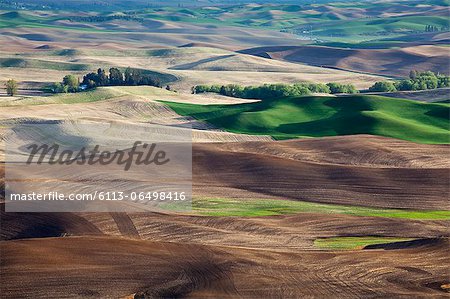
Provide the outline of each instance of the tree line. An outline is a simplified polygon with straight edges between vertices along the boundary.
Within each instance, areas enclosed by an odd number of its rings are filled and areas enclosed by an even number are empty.
[[[52,92],[59,93],[76,92],[103,86],[129,86],[146,85],[158,87],[161,87],[161,81],[156,76],[144,73],[140,70],[127,67],[124,72],[117,68],[110,68],[108,74],[104,69],[100,68],[95,72],[89,73],[83,76],[83,80],[80,82],[79,78],[73,75],[66,75],[61,82],[54,83],[50,88]]]
[[[429,71],[424,72],[420,72],[416,70],[412,70],[410,73],[409,78],[397,81],[381,81],[377,82],[369,88],[369,91],[374,92],[384,92],[407,91],[412,91],[432,89],[450,87],[450,77],[442,74],[436,73]]]
[[[123,20],[130,21],[143,22],[144,20],[143,18],[137,17],[133,15],[112,15],[108,16],[72,16],[68,18],[69,21],[74,22],[92,22],[90,23],[96,22],[94,23],[105,22],[115,20]]]
[[[439,31],[439,28],[437,26],[431,25],[426,25],[425,28],[425,32],[434,32],[445,31],[448,29],[444,26],[442,26]]]
[[[313,93],[329,93],[333,94],[340,93],[347,93],[351,94],[359,92],[352,84],[330,83],[325,84],[319,83],[314,83],[300,82],[302,83],[288,84],[266,84],[259,86],[241,86],[236,84],[222,85],[197,85],[192,88],[192,93],[196,94],[201,93],[210,92],[232,97],[251,99],[269,99],[281,97],[299,96],[306,95]]]

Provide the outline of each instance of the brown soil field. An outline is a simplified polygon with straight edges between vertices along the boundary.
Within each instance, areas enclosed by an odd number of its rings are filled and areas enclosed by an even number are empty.
[[[90,297],[135,298],[177,297],[200,298],[310,297],[318,298],[339,296],[349,298],[374,297],[447,297],[445,286],[448,282],[448,220],[426,220],[357,216],[328,213],[305,213],[260,217],[219,217],[164,213],[1,213],[1,232],[1,292],[9,297],[57,298],[86,298]],[[381,207],[425,209],[448,209],[449,167],[449,147],[442,145],[425,145],[373,136],[349,136],[314,139],[270,142],[262,141],[231,143],[196,143],[193,148],[194,196],[286,199]],[[379,244],[373,248],[341,251],[314,247],[316,238],[369,236],[411,238],[418,241],[396,243],[385,248]]]
[[[449,146],[429,146],[419,145],[415,147],[412,143],[395,141],[390,143],[390,139],[368,136],[356,137],[325,138],[294,142],[252,141],[247,143],[243,137],[239,142],[226,143],[194,143],[192,151],[193,159],[193,191],[195,196],[208,198],[221,197],[240,199],[271,198],[297,200],[310,202],[384,208],[397,208],[421,210],[438,210],[448,208],[448,198],[443,194],[448,194],[450,177],[449,168]],[[106,132],[85,136],[99,145],[110,134],[118,134],[122,128],[120,122]],[[65,184],[64,192],[76,192],[77,184]],[[93,175],[80,173],[79,179],[94,179]],[[115,166],[111,165],[109,180],[118,179],[114,176]],[[31,141],[34,137],[31,132],[28,137]],[[30,188],[39,188],[30,182]],[[66,172],[58,174],[64,179]],[[74,171],[82,171],[74,166]],[[61,129],[68,128],[62,124]]]
[[[185,244],[223,245],[233,247],[253,248],[261,250],[268,249],[275,251],[318,250],[313,243],[314,239],[341,236],[371,236],[411,238],[426,238],[449,237],[447,229],[448,221],[440,220],[416,220],[393,218],[369,217],[336,214],[316,213],[302,213],[276,216],[254,217],[225,217],[165,214],[161,213],[9,213],[2,212],[2,240],[10,240],[55,237],[78,236],[110,236]]]
[[[2,294],[15,298],[23,296],[25,289],[35,298],[46,298],[50,297],[67,298],[109,297],[122,298],[138,293],[134,298],[165,298],[170,297],[209,298],[302,297],[327,297],[342,296],[353,298],[383,296],[381,297],[402,296],[406,297],[429,296],[442,299],[448,295],[441,286],[447,283],[448,241],[441,240],[432,245],[416,248],[386,251],[372,250],[353,252],[337,252],[279,251],[233,248],[217,245],[207,246],[182,243],[128,240],[121,238],[67,237],[10,241],[0,243],[2,251],[2,281],[8,280],[8,284],[2,284]]]
[[[448,146],[440,147],[431,147],[424,151],[430,153],[435,150],[441,152],[434,157],[422,155],[418,160],[426,161],[430,159],[431,164],[437,163],[437,168],[415,166],[412,144],[408,146],[402,142],[385,147],[381,145],[369,146],[374,141],[367,137],[352,137],[347,141],[345,136],[338,138],[324,138],[320,141],[308,140],[293,142],[246,145],[244,150],[234,150],[233,147],[241,148],[241,144],[231,144],[226,146],[232,150],[225,150],[221,144],[195,145],[193,150],[194,184],[194,191],[203,196],[216,196],[225,190],[229,197],[250,197],[245,193],[250,192],[251,197],[271,197],[327,203],[333,203],[379,207],[422,209],[440,209],[448,206],[448,198],[442,194],[448,194],[449,184],[448,157]],[[389,161],[395,161],[388,167]],[[386,141],[381,138],[381,143]]]

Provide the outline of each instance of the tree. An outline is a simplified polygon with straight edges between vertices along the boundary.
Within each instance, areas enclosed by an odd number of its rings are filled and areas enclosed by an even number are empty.
[[[437,26],[433,25],[426,25],[425,28],[425,32],[438,32],[439,30],[439,28]]]
[[[411,70],[409,76],[409,77],[411,80],[415,80],[417,78],[418,72],[417,70]]]
[[[410,80],[402,80],[395,83],[395,85],[396,89],[400,91],[404,91],[413,90],[413,86],[414,82],[411,78]]]
[[[6,89],[7,93],[9,96],[13,96],[17,94],[18,86],[17,82],[13,79],[11,79],[6,82]]]
[[[127,67],[124,73],[124,81],[126,85],[133,85],[132,71],[130,67]]]
[[[450,78],[449,76],[439,75],[437,76],[438,80],[438,88],[441,88],[450,87]]]
[[[139,75],[139,77],[136,77],[137,83],[137,85],[147,85],[151,86],[162,87],[161,84],[160,80],[156,77],[149,75]]]
[[[393,82],[385,81],[379,81],[381,82],[376,82],[374,85],[369,88],[369,91],[376,92],[392,92],[397,90]]]
[[[129,66],[125,71],[124,77],[125,81],[125,84],[128,86],[132,86],[141,84],[142,86],[142,73],[141,71],[136,69],[131,69]]]
[[[346,93],[351,94],[356,93],[358,92],[356,88],[353,85],[349,84],[331,83],[327,83],[328,88],[329,86],[330,91],[332,94],[341,93]]]
[[[116,86],[119,85],[123,85],[124,80],[122,72],[119,69],[115,68],[110,68],[109,73],[109,84],[112,85]]]
[[[329,86],[330,91],[332,94],[339,93],[340,91],[340,85],[337,83],[327,83],[328,88]]]
[[[402,80],[395,82],[395,87],[399,90],[403,91],[410,90],[422,90],[439,88],[448,87],[450,86],[450,77],[445,75],[440,74],[436,74],[430,71],[425,72],[411,71],[409,79]]]
[[[196,94],[197,93],[207,93],[205,92],[219,93],[221,92],[222,86],[218,85],[209,85],[211,86],[205,85],[197,85],[192,88],[192,93]]]
[[[51,87],[51,91],[54,93],[65,93],[69,90],[68,89],[67,85],[63,85],[62,83],[58,82],[56,83],[54,83]]]
[[[355,94],[360,92],[351,84],[347,84],[343,86],[345,86],[345,93],[351,94]]]
[[[97,73],[94,73],[93,72],[86,74],[83,78],[83,79],[82,83],[90,88],[96,87],[98,85],[98,81],[99,82]]]
[[[223,84],[223,86],[221,86],[219,93],[219,94],[224,95],[226,95],[226,88]]]
[[[105,86],[109,84],[109,80],[107,74],[106,76],[106,72],[102,69],[100,67],[97,71],[98,80],[97,83],[98,86]]]
[[[137,85],[142,84],[142,71],[138,69],[133,69],[132,72],[132,85]]]
[[[328,86],[324,84],[320,83],[309,83],[305,84],[301,84],[302,85],[306,86],[306,87],[310,92],[315,93],[330,93],[330,90]],[[299,85],[301,85],[299,84],[294,84],[294,86]]]
[[[88,88],[93,88],[97,85],[96,84],[93,80],[87,80],[87,85],[86,83],[87,87]]]
[[[233,84],[225,85],[221,86],[217,85],[198,85],[193,87],[192,92],[195,93],[200,93],[211,92],[233,97],[252,99],[263,99],[261,100],[288,97],[295,97],[315,93],[330,93],[330,89],[327,85],[319,83],[320,84],[304,82],[292,84],[264,84],[260,86],[247,86],[243,87],[239,85]],[[352,92],[353,85],[343,85],[343,92]]]
[[[73,75],[66,75],[63,79],[62,85],[67,86],[69,92],[74,92],[78,91],[79,83],[79,82],[78,78]]]

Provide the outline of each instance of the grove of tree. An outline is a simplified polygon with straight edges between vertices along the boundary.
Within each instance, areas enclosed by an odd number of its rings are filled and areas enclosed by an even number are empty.
[[[159,79],[153,75],[145,74],[140,70],[128,67],[124,72],[117,68],[109,68],[109,75],[104,69],[100,68],[95,72],[89,73],[83,76],[81,83],[79,79],[73,75],[67,75],[63,78],[62,82],[54,83],[51,88],[52,92],[57,93],[77,92],[78,91],[104,86],[122,86],[120,85],[128,86],[145,85],[161,87],[161,83]]]
[[[236,84],[220,85],[198,85],[193,87],[192,92],[195,93],[201,93],[210,92],[232,97],[255,99],[269,99],[274,98],[307,95],[313,93],[356,93],[358,92],[354,86],[349,84],[331,83],[326,84],[301,82],[302,83],[288,84],[266,84],[259,86],[241,86]]]
[[[438,74],[430,71],[421,72],[414,70],[411,71],[408,79],[406,79],[395,81],[383,81],[377,82],[369,88],[369,91],[374,92],[382,92],[405,91],[412,91],[433,89],[440,88],[450,87],[450,77],[446,75]]]

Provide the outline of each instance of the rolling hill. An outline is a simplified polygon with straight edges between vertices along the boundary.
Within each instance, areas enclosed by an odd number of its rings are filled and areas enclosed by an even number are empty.
[[[355,95],[353,96],[329,97],[305,97],[278,99],[253,103],[234,105],[207,105],[203,106],[177,103],[166,103],[180,115],[187,115],[232,132],[248,134],[259,134],[270,135],[278,139],[363,134],[371,134],[392,137],[422,143],[450,143],[448,120],[450,105],[446,104],[427,103],[376,96]]]
[[[264,47],[248,49],[240,51],[241,53],[254,55],[262,57],[326,67],[350,70],[358,72],[404,77],[409,75],[409,72],[413,69],[424,71],[432,70],[433,72],[449,73],[449,64],[448,51],[446,48],[435,46],[427,46],[396,49],[352,49],[318,46],[280,46],[278,47]]]
[[[262,101],[210,93],[192,94],[193,86],[237,84],[243,86],[298,82],[351,84],[363,91],[378,81],[407,77],[411,69],[448,73],[450,52],[449,0],[383,0],[367,1],[345,0],[257,0],[191,0],[179,1],[127,0],[0,0],[0,298],[359,298],[443,298],[449,295],[450,154],[449,89],[349,95],[273,98]],[[20,171],[14,158],[27,153],[26,146],[49,136],[76,144],[105,145],[115,151],[131,153],[127,144],[133,140],[147,141],[154,124],[160,133],[175,130],[192,137],[185,145],[192,159],[188,190],[192,190],[191,209],[170,204],[155,212],[10,212],[16,203],[8,201],[15,170],[23,180],[23,193],[39,193],[50,183],[58,194],[81,194],[91,190],[141,191],[154,184],[158,175],[149,168],[142,179],[130,172],[120,173],[112,162],[99,171],[89,171],[77,163],[37,180],[28,167]],[[160,79],[164,88],[145,86],[105,86],[82,92],[49,95],[45,87],[71,73],[79,78],[97,68],[135,68]],[[12,78],[18,82],[18,94],[6,95],[5,83]],[[40,127],[14,135],[25,124]],[[170,171],[161,179],[170,184]]]

